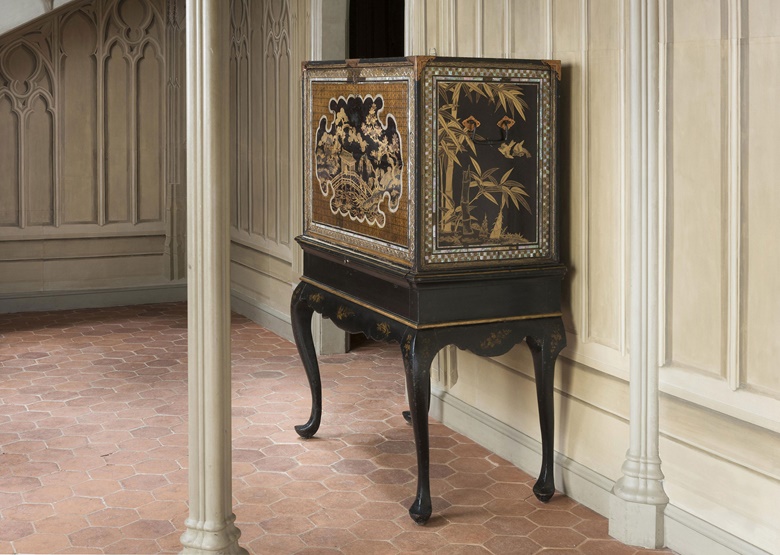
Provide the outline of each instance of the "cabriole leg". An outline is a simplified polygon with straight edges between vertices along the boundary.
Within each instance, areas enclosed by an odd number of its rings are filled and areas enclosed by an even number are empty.
[[[322,410],[322,390],[320,374],[311,329],[313,310],[304,297],[304,292],[307,286],[303,281],[296,287],[291,300],[291,319],[294,339],[306,373],[310,387],[312,398],[312,407],[309,420],[305,424],[294,427],[296,431],[302,438],[309,438],[316,434],[320,425]]]
[[[533,357],[542,443],[542,464],[539,477],[533,488],[534,495],[542,502],[548,502],[555,493],[554,474],[554,372],[556,359],[558,354],[565,344],[565,337],[562,325],[558,324],[546,333],[542,341],[529,337],[527,341]]]
[[[410,517],[418,524],[425,524],[431,516],[432,510],[430,490],[429,469],[428,409],[430,390],[430,367],[433,357],[430,353],[432,348],[419,332],[410,332],[404,339],[401,344],[406,375],[406,384],[410,407],[410,414],[415,440],[418,471],[418,481],[416,498],[409,510]]]

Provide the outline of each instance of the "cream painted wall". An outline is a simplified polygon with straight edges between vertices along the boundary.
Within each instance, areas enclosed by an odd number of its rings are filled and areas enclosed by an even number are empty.
[[[776,100],[780,85],[780,9],[775,1],[689,0],[683,2],[661,1],[661,199],[662,249],[659,253],[661,313],[661,458],[670,504],[667,513],[668,542],[682,553],[703,553],[700,533],[736,552],[780,552],[776,502],[780,493],[780,380],[777,368],[780,328],[780,295],[774,283],[780,268],[777,185],[780,111]],[[607,490],[619,478],[628,443],[628,245],[628,135],[627,90],[628,2],[623,0],[415,0],[408,8],[410,53],[467,56],[557,58],[563,61],[562,122],[563,253],[570,272],[564,285],[569,345],[558,363],[556,385],[557,424],[556,443],[561,468],[558,486],[604,513]],[[537,459],[514,452],[539,436],[530,358],[523,345],[497,360],[485,360],[454,350],[441,355],[436,412],[444,420],[537,473]]]
[[[0,39],[0,267],[0,311],[125,302],[182,298],[183,256],[183,127],[180,81],[183,36],[180,32],[181,0],[85,0],[68,4]],[[96,292],[91,300],[85,300],[87,291]],[[9,10],[22,18],[25,10]]]
[[[776,501],[780,492],[780,375],[777,371],[780,295],[774,284],[780,265],[780,256],[774,240],[780,230],[774,213],[780,205],[776,180],[780,166],[774,153],[780,146],[780,135],[774,123],[780,115],[776,100],[780,85],[780,14],[776,1],[697,0],[662,3],[661,31],[667,47],[662,52],[663,134],[665,138],[665,171],[662,176],[665,238],[662,242],[661,296],[667,301],[660,322],[666,331],[662,353],[662,449],[667,489],[673,504],[772,553],[780,551],[780,527],[777,523]]]

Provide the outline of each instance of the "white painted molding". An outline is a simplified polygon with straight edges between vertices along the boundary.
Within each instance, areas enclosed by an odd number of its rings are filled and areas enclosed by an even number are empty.
[[[180,302],[186,300],[186,285],[181,281],[169,284],[124,288],[96,289],[77,291],[52,291],[13,293],[0,295],[0,314],[20,312],[30,312],[92,308],[171,302]]]
[[[310,50],[308,58],[311,60],[322,60],[322,4],[323,0],[310,0]]]
[[[538,441],[451,395],[434,385],[432,389],[430,416],[452,429],[466,436],[534,476],[538,473],[541,462],[541,445]],[[662,515],[666,546],[682,555],[772,555],[767,552],[673,505],[665,505]],[[557,452],[555,458],[555,471],[556,488],[572,499],[602,515],[609,515],[614,481]]]
[[[581,111],[580,122],[580,140],[582,145],[581,160],[579,171],[580,175],[580,228],[578,233],[580,242],[580,261],[581,283],[579,292],[581,305],[577,337],[584,343],[588,343],[590,339],[590,268],[590,211],[590,192],[589,149],[590,129],[589,125],[590,105],[589,38],[589,5],[587,1],[582,1],[580,5],[580,34],[581,50],[580,55],[581,73],[580,82]],[[552,5],[548,5],[549,35],[553,37]],[[550,38],[549,47],[549,57],[553,59],[552,44],[552,38]]]
[[[667,140],[671,127],[668,122],[669,112],[668,108],[669,84],[669,45],[668,41],[669,23],[668,2],[664,1],[659,4],[659,41],[660,45],[659,56],[658,86],[659,92],[659,135],[658,156],[659,178],[659,211],[658,215],[659,227],[658,252],[659,297],[658,314],[659,329],[658,344],[658,365],[664,367],[671,356],[669,336],[669,320],[671,316],[668,297],[671,283],[671,278],[667,258],[670,236],[669,225],[668,194],[667,163],[668,165]]]
[[[508,58],[514,57],[512,53],[513,20],[511,0],[504,0],[503,5],[503,15],[504,13],[503,22],[503,57]]]
[[[477,0],[474,17],[474,30],[475,34],[474,39],[475,44],[474,51],[474,55],[477,57],[484,57],[484,19],[485,21],[484,12],[484,0]]]
[[[553,0],[546,0],[545,10],[546,22],[545,26],[547,31],[546,38],[546,50],[547,54],[546,58],[550,59],[554,59],[555,55],[554,44],[554,29]]]
[[[417,0],[408,0],[404,2],[404,46],[403,50],[405,56],[409,56],[414,55],[415,48],[417,47],[417,33],[416,29],[420,23],[416,21],[416,17],[418,9],[418,4]]]
[[[439,55],[450,56],[457,56],[457,40],[456,7],[455,0],[441,0],[434,3],[438,8],[438,20],[439,24],[437,41],[438,40],[437,50]]]
[[[732,390],[728,383],[719,377],[715,377],[694,371],[688,368],[676,366],[668,366],[664,368],[663,379],[659,385],[662,392],[751,424],[780,433],[780,400],[764,394],[745,389]]]
[[[567,333],[567,347],[561,352],[561,356],[585,365],[619,379],[629,381],[629,356],[621,354],[619,350],[593,342],[582,342],[577,334]]]
[[[728,105],[727,138],[727,194],[728,198],[726,258],[727,262],[726,367],[726,375],[731,390],[735,391],[741,387],[742,379],[741,365],[742,295],[741,287],[742,261],[742,169],[741,165],[742,153],[742,54],[741,42],[742,36],[742,0],[728,0],[728,18],[727,101]]]
[[[623,45],[619,54],[619,83],[621,83],[619,101],[619,105],[623,108],[619,111],[620,117],[620,151],[619,155],[620,203],[621,216],[620,227],[620,251],[622,258],[620,282],[621,289],[619,311],[621,317],[619,342],[620,348],[620,356],[623,360],[628,361],[629,310],[628,310],[630,293],[629,286],[629,254],[628,250],[629,234],[630,203],[628,181],[629,183],[628,169],[629,165],[627,157],[629,109],[628,99],[628,69],[627,42],[628,16],[625,2],[619,2],[620,40],[619,44]]]

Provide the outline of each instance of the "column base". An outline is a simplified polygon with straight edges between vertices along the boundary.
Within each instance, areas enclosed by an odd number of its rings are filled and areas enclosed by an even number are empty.
[[[652,549],[658,549],[663,547],[665,542],[664,527],[664,505],[656,505],[626,501],[613,493],[610,500],[609,523],[609,535],[625,544],[635,546]]]
[[[207,530],[194,526],[187,522],[188,529],[183,534],[180,541],[183,547],[179,555],[248,555],[248,551],[238,545],[238,540],[242,533],[230,520],[224,527],[217,531]]]

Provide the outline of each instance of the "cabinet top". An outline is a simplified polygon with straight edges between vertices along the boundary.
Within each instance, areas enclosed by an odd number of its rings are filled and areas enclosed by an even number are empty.
[[[303,72],[315,68],[357,68],[382,66],[386,67],[401,66],[411,66],[415,68],[414,74],[419,81],[425,67],[431,64],[443,66],[464,66],[485,67],[483,66],[514,68],[522,67],[527,68],[539,68],[548,67],[554,71],[558,80],[561,81],[562,69],[562,64],[560,60],[546,60],[494,58],[453,57],[441,56],[407,56],[409,57],[380,58],[310,61],[303,61],[302,66]]]

